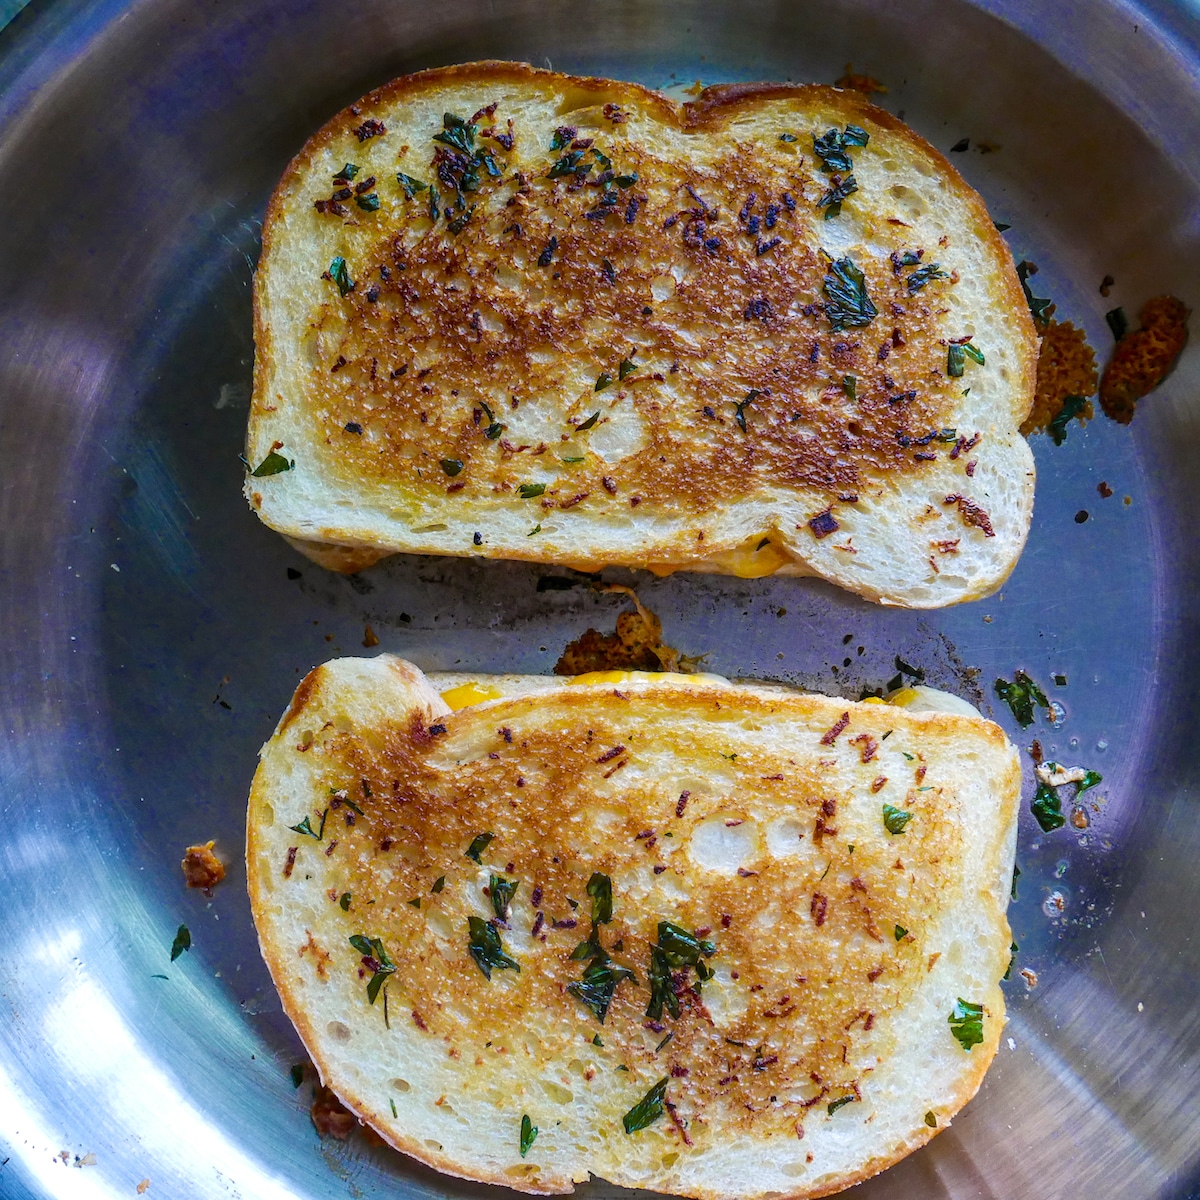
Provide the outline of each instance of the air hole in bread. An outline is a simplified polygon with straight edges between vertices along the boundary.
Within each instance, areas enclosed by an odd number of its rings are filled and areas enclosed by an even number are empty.
[[[753,821],[743,820],[733,813],[719,813],[695,826],[689,844],[689,852],[698,865],[705,869],[731,875],[754,860],[759,851],[759,835],[757,826]]]
[[[332,1021],[327,1024],[327,1032],[332,1039],[341,1043],[348,1043],[352,1038],[352,1031],[348,1026],[339,1021]]]
[[[672,296],[675,290],[676,283],[673,277],[669,275],[658,275],[651,280],[651,297],[656,304],[664,302]]]
[[[541,1086],[549,1098],[558,1104],[568,1104],[574,1101],[574,1095],[569,1089],[553,1081],[543,1079]]]
[[[273,825],[275,821],[275,815],[273,807],[268,803],[265,802],[260,805],[261,821],[264,825]]]
[[[400,1078],[395,1078],[390,1081],[392,1089],[400,1093],[405,1093],[411,1090],[411,1086],[407,1080]]]
[[[437,1152],[441,1152],[443,1148],[442,1144],[432,1139],[425,1139],[424,1144],[426,1147]]]
[[[413,531],[417,533],[438,532],[445,531],[448,527],[445,523],[438,523],[425,526],[417,527]]]
[[[602,114],[597,110],[601,110],[606,103],[627,103],[627,99],[618,93],[609,93],[578,89],[569,89],[563,94],[556,111],[559,116],[574,115],[582,119],[589,114],[598,119]],[[580,124],[579,120],[572,123]]]

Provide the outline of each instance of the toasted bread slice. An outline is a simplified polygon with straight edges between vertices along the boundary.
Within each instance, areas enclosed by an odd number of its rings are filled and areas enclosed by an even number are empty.
[[[1031,517],[1035,468],[1019,429],[1034,397],[1037,339],[1009,253],[981,201],[944,157],[892,116],[853,93],[818,86],[742,85],[711,88],[682,106],[635,84],[568,76],[513,63],[476,63],[405,76],[369,95],[316,132],[288,169],[269,204],[255,289],[256,379],[248,432],[248,498],[263,520],[334,570],[356,570],[396,551],[522,559],[594,570],[609,563],[650,569],[818,575],[877,602],[937,607],[985,595],[1005,579],[1021,553]]]
[[[999,981],[1010,959],[1006,908],[1013,860],[1019,778],[1017,755],[998,727],[977,716],[921,712],[689,676],[428,677],[400,658],[334,660],[306,677],[263,754],[250,797],[247,852],[251,900],[264,955],[287,1010],[328,1087],[395,1147],[446,1173],[539,1193],[564,1193],[593,1174],[619,1184],[699,1197],[822,1196],[873,1175],[931,1139],[974,1094],[997,1048],[1005,1013]]]

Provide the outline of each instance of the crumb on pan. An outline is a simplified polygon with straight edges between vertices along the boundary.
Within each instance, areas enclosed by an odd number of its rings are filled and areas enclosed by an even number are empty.
[[[1040,331],[1042,340],[1037,365],[1036,389],[1033,407],[1020,429],[1022,435],[1043,432],[1062,411],[1066,399],[1071,396],[1090,397],[1096,393],[1098,375],[1094,353],[1083,331],[1070,322],[1059,322],[1051,317]],[[1082,425],[1093,416],[1093,407],[1089,399],[1077,415]]]
[[[619,585],[607,585],[602,590],[629,594],[636,607],[636,612],[625,612],[618,615],[615,633],[604,635],[592,628],[567,645],[554,667],[554,674],[567,676],[607,670],[631,670],[657,672],[694,672],[698,660],[682,655],[676,650],[662,643],[662,623],[655,614],[643,607],[632,589]]]
[[[1140,312],[1141,328],[1118,341],[1100,383],[1100,403],[1105,414],[1118,423],[1127,424],[1132,421],[1137,402],[1160,385],[1173,368],[1187,340],[1188,309],[1175,296],[1163,295],[1149,300]]]
[[[853,63],[847,63],[843,75],[835,81],[835,86],[856,91],[868,96],[875,94],[887,94],[888,90],[879,80],[869,75],[853,72]]]
[[[356,1118],[346,1109],[331,1089],[325,1086],[320,1086],[315,1091],[310,1113],[313,1124],[320,1136],[329,1136],[342,1141],[347,1140],[358,1123]]]
[[[206,843],[188,846],[181,864],[188,887],[209,890],[225,878],[225,866],[213,851],[215,841],[211,840]]]

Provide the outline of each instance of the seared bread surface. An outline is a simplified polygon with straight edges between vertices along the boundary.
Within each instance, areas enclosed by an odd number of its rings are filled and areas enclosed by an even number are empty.
[[[977,716],[916,711],[698,677],[613,674],[570,680],[536,677],[427,677],[404,659],[337,659],[309,673],[263,754],[250,796],[247,847],[250,894],[263,952],[288,1013],[327,1085],[395,1147],[442,1171],[532,1192],[564,1192],[591,1175],[629,1186],[707,1198],[825,1195],[876,1173],[932,1138],[975,1093],[1000,1040],[1010,939],[1005,913],[1012,871],[1019,779],[1017,754],[997,726]],[[663,921],[707,943],[696,968],[676,961],[654,1013],[654,945],[664,946]],[[604,1018],[577,993],[590,964],[632,970],[614,986]],[[980,1043],[965,1049],[949,1020],[961,1001],[981,1006]],[[627,1134],[622,1120],[666,1080],[647,1127]],[[611,881],[611,919],[592,925],[597,877]],[[518,969],[484,953],[489,979],[471,948],[491,935]],[[885,823],[885,804],[908,815],[896,830]],[[539,1131],[522,1156],[522,1117]],[[517,884],[506,906],[496,887]]]
[[[1037,340],[1010,255],[980,199],[938,151],[860,95],[827,87],[754,84],[710,88],[685,105],[631,83],[573,77],[511,63],[475,63],[403,77],[363,98],[316,133],[289,167],[269,205],[255,287],[256,366],[247,455],[252,468],[294,467],[247,479],[246,495],[263,520],[329,568],[353,571],[396,551],[513,558],[593,569],[606,564],[761,575],[777,572],[819,575],[875,601],[917,607],[940,606],[988,594],[1006,578],[1021,552],[1031,517],[1035,469],[1018,428],[1033,401]]]

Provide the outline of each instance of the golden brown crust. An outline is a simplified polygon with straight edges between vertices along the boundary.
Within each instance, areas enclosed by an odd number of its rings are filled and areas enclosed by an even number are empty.
[[[554,694],[490,703],[450,715],[428,709],[416,724],[409,713],[397,711],[392,722],[373,729],[365,743],[355,733],[327,734],[323,751],[333,773],[321,781],[320,795],[347,779],[363,779],[361,799],[369,814],[337,831],[339,848],[350,864],[343,885],[357,898],[371,897],[372,929],[387,930],[390,943],[404,948],[402,1000],[393,995],[392,1021],[407,1020],[410,1007],[424,1015],[417,1025],[431,1037],[444,1037],[453,1054],[461,1037],[438,997],[450,991],[459,1020],[467,1003],[474,1050],[462,1045],[463,1055],[480,1053],[477,1047],[496,1038],[498,1047],[529,1011],[562,1013],[568,1022],[579,1013],[556,990],[581,969],[565,956],[583,935],[585,926],[549,933],[563,959],[558,967],[543,954],[536,965],[521,975],[522,989],[544,989],[517,1002],[510,993],[491,984],[478,1007],[468,997],[483,987],[471,961],[435,954],[429,959],[420,948],[419,927],[431,905],[435,914],[461,883],[454,877],[473,870],[461,860],[462,847],[482,824],[497,833],[496,849],[484,855],[491,869],[522,880],[523,900],[534,885],[544,892],[545,930],[551,931],[551,915],[567,919],[571,914],[561,897],[576,892],[592,868],[618,874],[612,849],[631,837],[636,847],[648,841],[644,832],[633,838],[635,826],[653,822],[659,840],[673,824],[678,836],[686,823],[666,812],[656,821],[629,792],[621,793],[638,812],[622,835],[620,823],[606,827],[606,845],[594,845],[585,864],[576,861],[557,825],[569,826],[575,820],[570,779],[599,776],[626,757],[623,741],[621,754],[611,755],[611,743],[618,735],[635,747],[641,734],[634,715],[647,696],[635,701],[619,690],[575,686]],[[861,836],[851,859],[840,846],[833,822],[849,815],[825,809],[819,778],[801,775],[777,786],[787,788],[797,814],[809,813],[829,854],[831,866],[819,880],[821,903],[806,890],[803,899],[822,915],[815,929],[807,925],[810,940],[846,921],[838,954],[850,956],[833,968],[822,994],[836,1007],[844,979],[869,968],[865,959],[859,968],[847,965],[851,960],[879,957],[882,982],[871,986],[888,988],[891,1004],[903,1004],[905,974],[902,962],[920,963],[924,955],[920,933],[909,917],[903,917],[916,931],[902,941],[890,938],[891,924],[900,924],[884,896],[876,894],[876,874],[887,874],[893,857],[901,853],[912,871],[920,861],[943,864],[918,887],[931,887],[929,905],[953,875],[952,861],[959,852],[946,828],[928,821],[940,802],[926,802],[916,788],[929,785],[935,795],[941,795],[939,755],[932,755],[927,774],[920,745],[928,747],[961,735],[966,728],[1002,753],[1008,744],[998,727],[953,716],[926,715],[916,724],[891,710],[850,705],[850,721],[836,737],[848,738],[866,734],[867,740],[855,744],[861,754],[875,756],[869,742],[890,723],[909,748],[917,751],[914,783],[905,802],[918,812],[917,824],[910,826],[905,839],[886,840],[878,852]],[[788,1085],[785,1070],[792,1044],[786,1032],[788,1003],[797,986],[792,977],[798,968],[805,976],[825,978],[832,966],[803,965],[817,950],[792,948],[783,953],[789,979],[775,979],[770,963],[755,962],[755,941],[741,942],[757,907],[739,889],[757,888],[756,894],[782,897],[784,911],[795,913],[801,908],[793,899],[795,863],[785,870],[771,863],[754,861],[754,883],[735,877],[718,884],[708,883],[700,908],[730,915],[709,934],[720,948],[715,963],[736,963],[751,994],[751,1011],[723,1026],[714,1046],[708,1045],[705,1021],[687,1002],[680,1020],[670,1023],[673,1045],[661,1061],[664,1074],[668,1063],[688,1064],[690,1071],[677,1080],[678,1098],[699,1139],[710,1121],[720,1128],[723,1138],[745,1126],[748,1137],[751,1129],[741,1106],[760,1111],[753,1126],[755,1137],[773,1125],[770,1112],[762,1112],[763,1100]],[[447,1173],[542,1194],[573,1190],[569,1176],[546,1170],[537,1179],[465,1166],[460,1160],[432,1148],[424,1138],[404,1136],[385,1114],[354,1092],[338,1086],[335,1066],[323,1056],[325,1040],[308,1019],[308,996],[293,987],[294,970],[285,947],[264,937],[261,947],[284,1003],[327,1083],[332,1082],[348,1105],[399,1149]],[[937,1129],[920,1128],[906,1145],[869,1158],[856,1172],[827,1187],[797,1189],[787,1194],[797,1198],[824,1195],[876,1174],[936,1134],[976,1090],[997,1048],[1003,1021],[1003,1003],[997,988],[988,997],[988,1019],[984,1024],[985,1041],[971,1052],[949,1093],[939,1098]],[[485,755],[486,785],[473,762],[460,762],[464,741],[481,722],[489,729],[497,728],[494,755],[519,754],[521,769],[544,810],[535,830],[521,829],[522,816],[504,816],[510,801],[522,796],[504,763]],[[634,996],[618,988],[603,1035],[609,1051],[637,1072],[641,1053],[626,1029],[637,1029],[646,995]],[[749,723],[783,708],[793,712],[795,723],[811,727],[819,716],[821,729],[841,704],[818,697],[750,697],[738,696],[738,714]],[[628,911],[632,902],[618,890],[616,919],[603,933],[606,946],[622,945],[617,958],[643,967],[653,922],[647,927],[646,915]],[[667,684],[660,693],[672,710],[693,713],[680,721],[683,728],[716,720],[729,702],[729,694]],[[820,1074],[826,1083],[810,1088],[819,1106],[858,1085],[851,1076],[841,1080],[839,1063],[847,1054],[835,1044],[827,1054],[803,1057],[804,1069]],[[287,719],[320,726],[332,715],[321,703],[323,667],[303,682]],[[247,852],[252,905],[256,915],[279,902],[260,878],[262,859],[254,821],[249,822]],[[1015,797],[1019,784],[1018,769],[1011,760],[992,785],[1006,799],[997,824],[1007,828],[1014,816]],[[876,942],[869,937],[864,951],[849,950],[845,934],[857,926],[869,933],[873,926],[889,935]],[[251,806],[274,802],[265,760],[252,789]],[[420,858],[379,847],[383,832],[405,845],[421,846]],[[854,1005],[847,994],[852,1029],[870,1028],[875,1018]],[[706,1200],[727,1200],[728,1191],[688,1185],[684,1193]],[[703,917],[686,902],[674,918],[689,928],[697,927]],[[978,899],[989,908],[988,926],[1005,923],[994,894]],[[826,1027],[809,998],[805,1029],[819,1033]],[[429,881],[438,873],[450,876],[450,884],[435,897],[430,895]],[[583,751],[568,729],[586,726],[594,736]],[[992,874],[1002,873],[1003,838],[997,837]],[[750,779],[762,770],[751,760],[735,766]],[[925,902],[910,892],[906,912],[925,911]],[[531,772],[553,758],[556,772],[535,778]],[[455,763],[452,782],[433,765],[437,762]],[[650,860],[659,856],[652,841],[635,853]],[[487,1088],[487,1066],[477,1058],[479,1088]],[[542,1024],[543,1042],[549,1045],[561,1032]],[[728,1039],[757,1047],[744,1052],[730,1049]],[[886,1035],[883,1042],[867,1040],[875,1052],[887,1053]],[[372,881],[376,866],[384,866],[387,882]],[[409,895],[424,896],[421,910],[412,909]],[[417,677],[404,663],[398,666],[403,679]],[[552,864],[545,860],[550,847],[560,852]],[[721,818],[728,824],[742,815],[730,812]],[[791,1113],[780,1132],[790,1136]],[[840,1016],[828,1028],[845,1030]],[[446,786],[453,785],[457,800],[445,795]],[[857,1034],[843,1031],[835,1036],[852,1040]],[[761,1003],[754,999],[757,986],[763,986]],[[919,727],[924,741],[911,741]],[[717,806],[713,815],[723,813],[728,804]],[[854,874],[840,878],[847,865]],[[935,836],[936,843],[915,840]],[[729,1060],[744,1057],[741,1067]],[[851,1064],[859,1051],[850,1050]],[[395,806],[388,797],[401,797]],[[686,745],[674,749],[687,754]],[[704,804],[699,796],[691,804]]]

